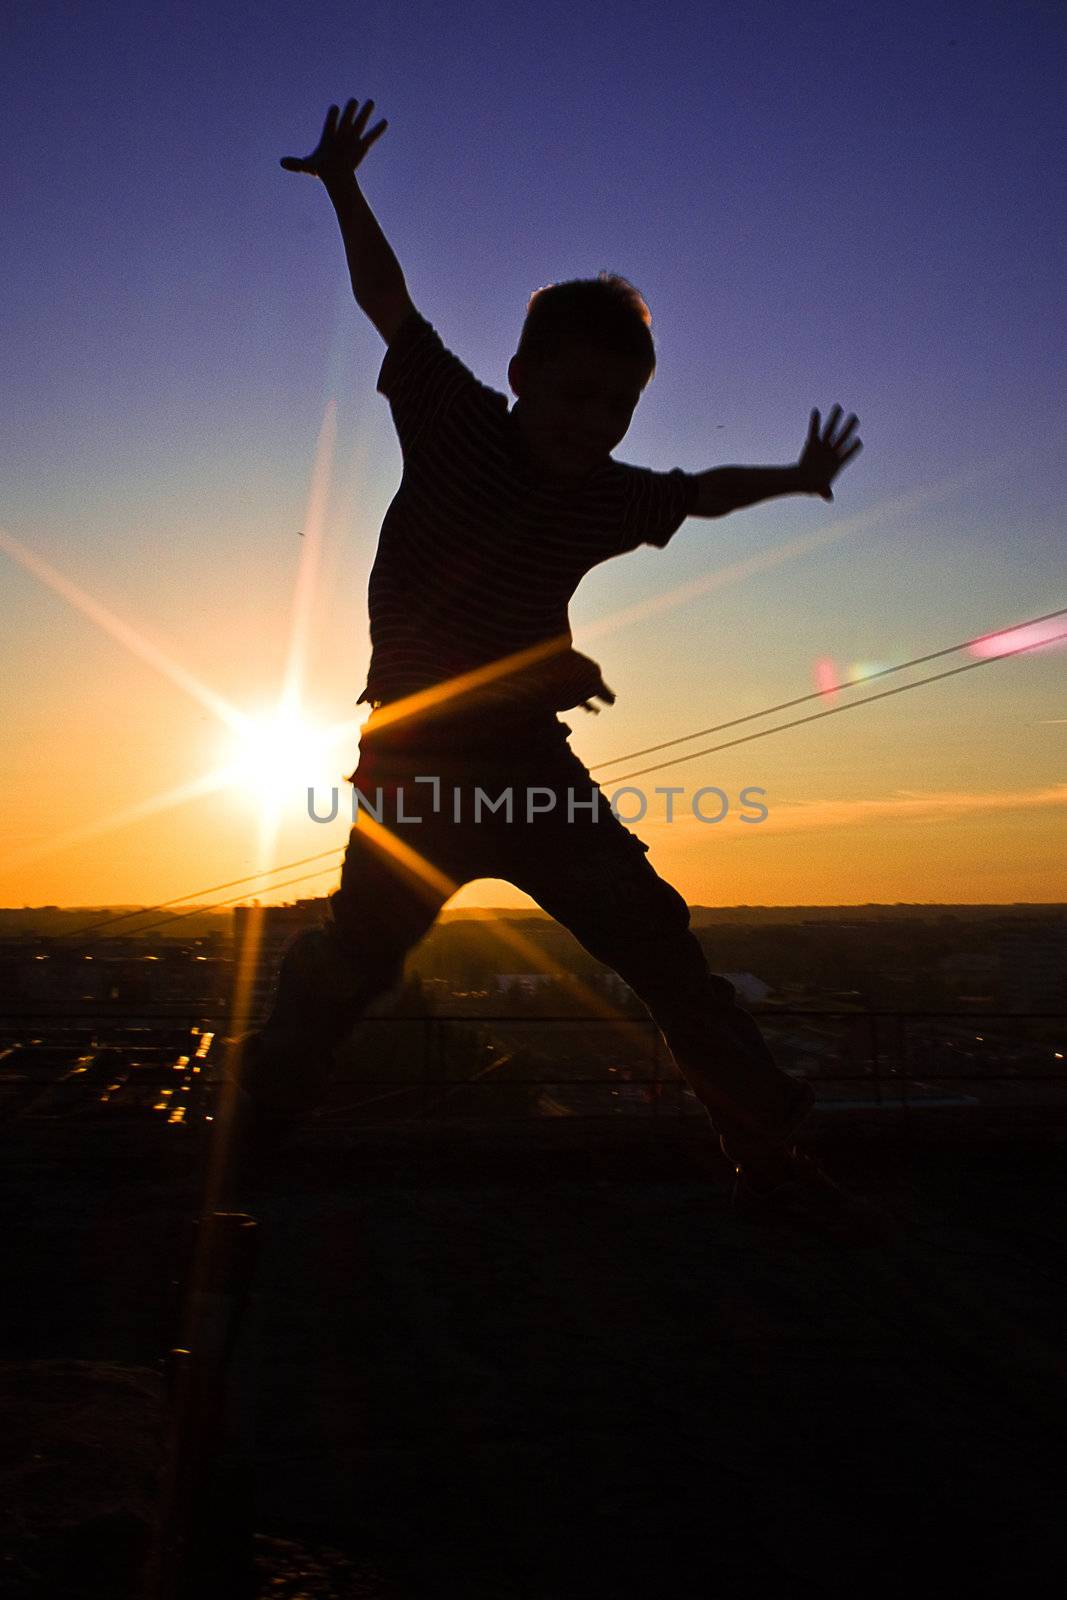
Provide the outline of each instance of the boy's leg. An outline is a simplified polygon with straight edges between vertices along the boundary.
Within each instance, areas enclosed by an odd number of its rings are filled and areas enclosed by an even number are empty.
[[[299,933],[285,951],[268,1017],[245,1041],[237,1076],[241,1086],[262,1106],[297,1112],[310,1110],[321,1097],[329,1080],[334,1050],[375,998],[391,990],[401,978],[406,954],[428,932],[448,894],[433,868],[423,877],[388,853],[362,822],[352,829],[343,864],[340,888],[331,896],[329,920]]]
[[[526,840],[516,842],[509,877],[577,938],[591,954],[621,975],[645,1005],[660,1028],[678,1066],[707,1110],[730,1158],[747,1161],[767,1155],[788,1137],[813,1103],[810,1087],[779,1069],[753,1017],[738,1005],[732,984],[710,972],[700,944],[689,928],[689,911],[681,895],[656,874],[647,859],[647,846],[613,817],[604,802],[597,820],[526,831]]]

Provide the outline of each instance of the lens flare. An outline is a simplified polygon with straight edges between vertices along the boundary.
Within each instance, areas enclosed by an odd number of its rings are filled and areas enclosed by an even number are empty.
[[[820,658],[813,665],[813,679],[817,690],[825,698],[832,701],[835,697],[840,681],[833,662],[831,658]]]
[[[1058,643],[1061,649],[1065,644],[1063,619],[1052,619],[1046,621],[991,634],[969,646],[971,655],[983,659],[995,657],[1030,648],[1038,648]]]

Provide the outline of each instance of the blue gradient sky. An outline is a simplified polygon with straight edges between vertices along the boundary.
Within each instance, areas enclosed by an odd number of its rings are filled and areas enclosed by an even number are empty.
[[[891,663],[1065,604],[1064,331],[1067,12],[1061,4],[536,4],[162,4],[60,5],[44,2],[7,12],[1,39],[5,381],[0,392],[0,527],[247,708],[277,690],[316,442],[328,402],[336,401],[337,434],[306,694],[328,719],[352,715],[368,657],[365,582],[400,462],[385,404],[374,392],[382,343],[352,303],[333,215],[317,183],[281,171],[278,157],[312,147],[329,101],[371,95],[391,125],[363,168],[364,188],[403,264],[414,300],[482,379],[502,389],[529,292],[558,278],[618,269],[637,283],[652,307],[660,367],[617,457],[658,467],[790,461],[801,448],[809,407],[839,401],[860,414],[865,452],[841,481],[835,506],[787,500],[720,522],[689,522],[667,552],[645,551],[591,575],[571,609],[580,648],[585,624],[791,539],[855,521],[840,540],[593,641],[619,705],[597,720],[573,713],[578,753],[591,762],[811,689],[815,660]],[[948,865],[929,894],[929,832],[854,833],[847,863],[835,828],[820,875],[797,862],[795,840],[738,853],[661,834],[655,859],[693,900],[1048,899],[1067,896],[1052,835],[1063,808],[1024,799],[1063,781],[1063,650],[1051,649],[758,746],[674,782],[765,783],[783,806],[884,801],[904,791],[1024,797],[998,809],[1006,870],[996,877],[976,858],[988,817],[938,826]],[[16,845],[30,848],[68,823],[71,802],[100,815],[186,778],[218,753],[202,711],[0,552],[4,587],[1,773]],[[250,860],[246,817],[216,800],[0,874],[0,902],[163,899]],[[301,853],[309,825],[295,816],[280,848]]]

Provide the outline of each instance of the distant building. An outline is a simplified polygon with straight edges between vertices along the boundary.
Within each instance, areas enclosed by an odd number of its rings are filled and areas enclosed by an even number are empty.
[[[493,980],[493,988],[497,994],[530,996],[550,989],[558,981],[555,974],[535,972],[524,973],[496,974]]]
[[[628,984],[615,972],[608,970],[598,976],[598,986],[601,993],[614,1003],[623,1004],[632,997],[633,992]]]
[[[1067,916],[1035,927],[1020,923],[1006,929],[998,943],[998,952],[1003,1002],[1015,1011],[1067,1011]]]
[[[999,968],[999,961],[997,955],[990,953],[964,951],[950,954],[938,959],[936,964],[939,972],[950,982],[972,981],[995,976]]]
[[[773,987],[750,972],[728,972],[721,974],[734,986],[742,1002],[757,1004],[766,1000],[773,992]]]

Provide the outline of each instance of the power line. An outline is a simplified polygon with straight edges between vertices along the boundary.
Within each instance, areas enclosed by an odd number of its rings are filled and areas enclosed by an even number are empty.
[[[709,754],[871,703],[960,673],[1039,648],[1067,637],[1065,632],[951,669],[853,702],[849,705],[834,707],[735,739],[673,760],[619,776],[611,781],[619,783]],[[291,868],[342,855],[345,847],[336,848],[277,865],[246,876],[203,888],[156,905],[122,913],[80,929],[53,936],[53,942],[65,938],[77,938],[123,921],[216,893],[220,890],[255,882]],[[858,687],[850,683],[818,691],[643,749],[598,765],[590,770],[594,771],[686,742],[713,732],[724,730],[822,696],[837,689]],[[985,634],[963,642],[869,674],[861,684],[944,656],[996,635]],[[236,895],[205,906],[199,905],[174,917],[164,918],[133,931],[139,934],[198,913],[234,903],[244,897]],[[995,632],[1005,634],[1066,615],[1067,607]],[[280,889],[324,874],[325,869],[264,887]]]
[[[984,634],[952,646],[865,675],[863,679],[833,685],[713,726],[692,732],[598,764],[589,770],[596,771],[669,748],[773,714],[831,693],[858,687],[883,676],[890,675],[962,650],[996,635]],[[1066,607],[1005,629],[997,629],[996,633],[1011,633],[1067,614]]]
[[[960,667],[887,690],[847,705],[835,707],[765,729],[661,763],[612,778],[611,783],[621,783],[627,780],[679,764],[781,731],[793,728],[832,715],[862,707],[882,699],[1013,656],[1039,648],[1043,645],[1067,638],[1066,632],[1011,650],[1002,651],[997,655],[966,663]]]
[[[337,855],[336,848],[257,872],[240,878],[221,883],[150,906],[121,913],[86,926],[55,935],[52,939],[76,938],[136,917],[149,915],[153,913],[204,895],[254,882],[278,872]],[[180,916],[190,915],[203,908],[198,906]],[[147,929],[135,929],[136,934]],[[282,885],[271,885],[276,888]],[[177,917],[170,920],[181,920]]]
[[[171,925],[175,922],[208,911],[216,910],[244,899],[244,895],[239,894],[206,906],[198,905],[187,911],[172,917],[163,918],[135,931],[141,934],[159,927]],[[274,890],[309,881],[333,870],[332,866],[322,868],[315,872],[303,874],[269,886]],[[294,862],[285,864],[269,870],[278,871],[299,863]],[[338,849],[328,854],[337,855],[344,854],[342,849]],[[203,890],[198,893],[210,893],[212,890]]]

